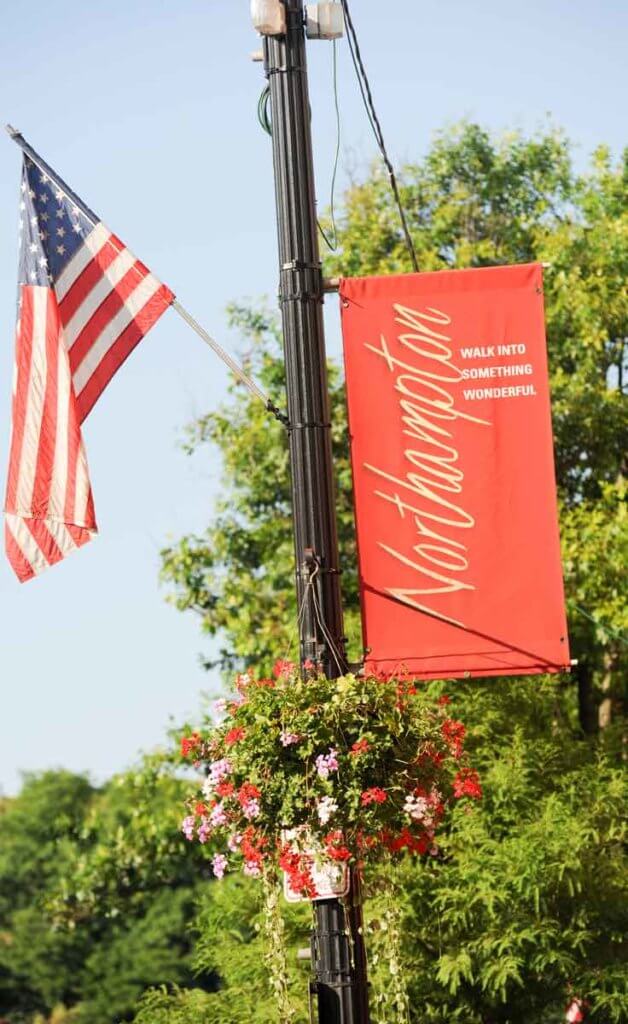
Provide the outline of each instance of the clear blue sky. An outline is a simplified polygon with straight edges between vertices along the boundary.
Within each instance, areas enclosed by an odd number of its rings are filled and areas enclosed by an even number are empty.
[[[263,74],[247,57],[259,44],[250,24],[247,0],[109,1],[106,5],[60,0],[53,4],[32,0],[27,9],[11,3],[2,13],[0,118],[15,125],[97,213],[226,345],[238,344],[227,332],[224,309],[229,300],[276,293],[276,245],[269,141],[257,126],[255,111]],[[178,721],[195,711],[201,690],[219,686],[199,667],[198,652],[210,650],[195,621],[166,605],[157,581],[160,547],[171,537],[202,528],[211,515],[221,467],[210,452],[188,460],[176,446],[185,422],[220,403],[227,381],[222,367],[172,311],[168,313],[124,366],[88,420],[85,435],[101,535],[93,543],[39,579],[20,587],[3,560],[0,564],[0,791],[15,792],[20,771],[62,765],[102,778],[130,763],[138,750],[162,742],[170,714]],[[625,143],[627,9],[616,0],[528,0],[527,4],[457,0],[352,0],[354,16],[389,148],[396,161],[420,157],[437,129],[466,115],[495,130],[514,128],[532,131],[550,116],[572,137],[579,167],[600,141],[619,151]],[[0,140],[0,440],[0,476],[6,469],[15,295],[19,152],[9,139]],[[334,142],[330,43],[309,44],[319,202],[326,205]],[[343,139],[342,174],[357,173],[374,157],[374,146],[359,101],[345,43],[339,51]],[[333,300],[327,311],[330,347],[337,352],[338,322]]]

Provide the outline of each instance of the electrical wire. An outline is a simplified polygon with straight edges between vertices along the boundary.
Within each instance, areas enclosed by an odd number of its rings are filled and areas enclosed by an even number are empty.
[[[408,249],[414,270],[418,273],[419,267],[416,252],[410,233],[405,212],[400,195],[394,168],[388,155],[380,122],[375,108],[369,81],[362,58],[357,36],[351,15],[348,0],[340,0],[343,9],[347,31],[347,39],[362,98],[369,122],[388,173],[390,184],[399,214],[406,245]]]
[[[258,102],[257,111],[258,120],[265,133],[272,137],[272,126],[269,112],[270,86],[267,84],[262,91]]]
[[[337,61],[337,42],[333,39],[332,77],[335,115],[336,119],[336,144],[330,191],[330,214],[333,242],[331,241],[321,224],[317,219],[317,226],[327,246],[332,252],[336,252],[338,247],[338,235],[335,218],[335,192],[341,144],[341,120],[338,90]]]

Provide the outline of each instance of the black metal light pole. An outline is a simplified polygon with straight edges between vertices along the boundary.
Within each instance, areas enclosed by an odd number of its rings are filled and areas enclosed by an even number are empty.
[[[270,87],[271,112],[280,269],[280,292],[286,369],[298,607],[300,611],[300,645],[301,665],[308,659],[320,666],[329,679],[346,671],[331,442],[329,402],[322,312],[323,282],[318,245],[306,57],[303,0],[286,0],[286,35],[264,37],[264,64]],[[352,898],[349,913],[337,898],[315,902],[316,927],[311,941],[319,1024],[369,1024],[366,966],[358,899]],[[357,896],[357,877],[351,895]]]

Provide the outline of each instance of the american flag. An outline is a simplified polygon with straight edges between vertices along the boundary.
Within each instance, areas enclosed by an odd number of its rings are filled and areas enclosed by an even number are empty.
[[[120,365],[173,301],[175,297],[44,163],[25,154],[21,186],[18,297],[11,439],[5,511],[5,541],[8,558],[20,581],[27,581],[90,540],[97,529],[81,425]]]

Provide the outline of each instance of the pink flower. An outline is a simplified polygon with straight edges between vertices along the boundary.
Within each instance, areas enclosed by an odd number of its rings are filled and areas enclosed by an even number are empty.
[[[280,735],[280,740],[281,744],[285,747],[299,743],[300,737],[298,734],[287,731],[283,731]]]
[[[235,833],[228,837],[227,844],[230,852],[236,853],[238,850],[242,841],[242,835],[238,833]]]
[[[406,799],[404,806],[404,811],[415,821],[421,821],[425,819],[428,813],[428,801],[425,797],[419,796],[409,795]]]
[[[224,876],[228,861],[226,856],[222,854],[215,854],[212,860],[212,868],[215,878],[222,879]]]
[[[212,762],[209,767],[209,777],[213,785],[216,785],[229,775],[231,774],[232,768],[231,762],[226,758],[222,758],[222,759]]]
[[[295,667],[295,663],[284,659],[277,659],[273,668],[273,675],[277,678],[289,676],[294,671]]]
[[[213,702],[213,711],[216,716],[220,716],[224,714],[227,706],[227,702],[226,698],[219,698]]]
[[[259,877],[261,874],[261,869],[259,865],[256,861],[246,861],[243,867],[244,874],[250,877]]]
[[[182,820],[181,829],[186,839],[190,841],[194,839],[195,825],[195,816],[189,815]]]
[[[227,823],[227,816],[222,804],[218,802],[212,809],[209,816],[210,823],[214,827],[222,826]]]
[[[566,1012],[566,1021],[570,1024],[579,1024],[584,1021],[583,1004],[580,999],[576,998],[571,1003]]]
[[[198,837],[201,844],[205,844],[209,838],[211,834],[211,828],[209,824],[204,818],[198,830]]]
[[[319,777],[327,779],[330,773],[338,770],[339,765],[337,758],[337,751],[331,747],[327,755],[321,754],[316,759],[316,766]]]
[[[260,807],[258,799],[249,799],[242,806],[243,813],[247,820],[252,820],[258,817],[260,813]]]

